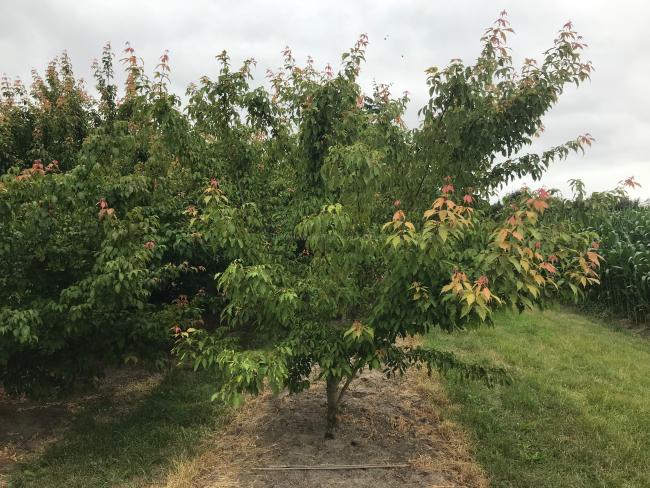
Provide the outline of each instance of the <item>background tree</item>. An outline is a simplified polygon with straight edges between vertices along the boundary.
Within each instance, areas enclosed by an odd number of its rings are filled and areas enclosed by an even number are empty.
[[[0,380],[8,391],[38,395],[68,387],[80,380],[93,380],[108,365],[122,364],[128,360],[163,361],[172,345],[169,327],[175,316],[189,316],[186,297],[212,285],[206,273],[220,270],[209,250],[199,246],[180,223],[186,216],[185,211],[201,194],[200,182],[208,180],[213,171],[190,151],[191,126],[179,109],[179,98],[166,92],[167,60],[164,55],[152,81],[146,78],[135,61],[132,48],[127,47],[125,60],[129,73],[124,99],[116,101],[112,75],[112,53],[107,49],[97,78],[101,100],[84,114],[89,121],[96,117],[95,128],[83,139],[73,157],[44,163],[37,159],[27,170],[16,164],[0,179]],[[56,142],[50,141],[44,151],[53,157],[60,157]]]

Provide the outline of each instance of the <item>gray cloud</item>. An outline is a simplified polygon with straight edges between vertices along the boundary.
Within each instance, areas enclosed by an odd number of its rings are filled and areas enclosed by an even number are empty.
[[[446,64],[451,58],[474,59],[480,50],[479,37],[504,7],[517,34],[510,39],[515,60],[541,56],[565,21],[570,19],[589,44],[587,55],[596,67],[592,82],[577,89],[569,88],[559,103],[545,118],[546,133],[533,146],[534,151],[572,139],[580,133],[591,132],[597,143],[583,156],[578,154],[552,166],[542,183],[568,192],[567,178],[582,178],[591,191],[610,189],[621,179],[633,175],[645,185],[633,195],[650,198],[650,99],[646,89],[650,73],[650,32],[647,28],[650,7],[643,1],[585,2],[503,0],[499,2],[472,1],[436,2],[431,0],[411,1],[340,1],[320,2],[260,0],[245,2],[199,0],[187,1],[132,1],[22,0],[2,9],[0,20],[0,71],[29,80],[31,67],[42,70],[51,59],[67,48],[77,72],[92,84],[90,65],[106,41],[111,40],[117,52],[128,39],[151,70],[163,50],[170,49],[174,90],[182,95],[188,83],[217,70],[214,55],[226,48],[236,63],[252,55],[258,61],[256,76],[262,80],[266,69],[281,65],[280,50],[290,44],[299,61],[312,54],[318,65],[337,64],[342,54],[363,31],[369,34],[371,42],[362,83],[369,88],[373,80],[392,83],[394,92],[411,91],[413,100],[408,119],[411,124],[417,123],[416,111],[426,100],[425,67]]]

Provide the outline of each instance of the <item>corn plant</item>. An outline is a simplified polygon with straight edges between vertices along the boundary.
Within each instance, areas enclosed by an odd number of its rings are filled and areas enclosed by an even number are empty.
[[[593,223],[593,227],[600,237],[602,253],[604,260],[601,277],[603,282],[600,287],[589,291],[587,299],[615,314],[622,315],[637,323],[650,322],[650,209],[641,207],[612,211],[608,217]]]

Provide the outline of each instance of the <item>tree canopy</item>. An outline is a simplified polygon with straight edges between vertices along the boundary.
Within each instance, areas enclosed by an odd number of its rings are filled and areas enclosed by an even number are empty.
[[[426,69],[429,99],[419,112],[419,125],[410,129],[403,121],[409,95],[394,96],[387,85],[376,84],[368,94],[357,84],[368,40],[364,34],[343,57],[340,69],[317,70],[312,59],[300,67],[287,47],[282,68],[268,74],[268,84],[252,87],[253,58],[236,69],[225,51],[217,57],[221,68],[214,79],[206,76],[187,89],[187,103],[168,91],[169,59],[164,53],[151,79],[129,45],[123,59],[128,76],[122,99],[113,77],[113,53],[108,45],[95,68],[98,97],[91,97],[74,77],[67,55],[51,64],[44,79],[36,76],[30,91],[4,80],[0,102],[0,221],[0,377],[7,391],[39,393],[98,375],[107,364],[164,359],[171,346],[179,361],[214,371],[216,396],[237,403],[244,393],[259,393],[265,386],[297,392],[308,387],[315,374],[327,382],[329,426],[334,427],[338,402],[357,373],[365,368],[381,369],[390,376],[416,364],[489,382],[508,381],[504,370],[464,363],[449,353],[407,345],[402,339],[439,327],[450,330],[491,322],[492,311],[507,306],[522,310],[578,294],[597,281],[599,257],[592,244],[593,234],[577,230],[571,221],[544,218],[554,198],[545,190],[524,190],[506,206],[491,207],[488,199],[506,183],[527,175],[539,180],[551,162],[592,144],[588,134],[538,154],[524,152],[543,127],[542,117],[557,101],[567,84],[585,82],[593,68],[580,57],[585,45],[568,22],[539,62],[529,59],[517,70],[505,41],[512,31],[504,13],[483,35],[480,55],[472,65],[454,58],[447,67]]]

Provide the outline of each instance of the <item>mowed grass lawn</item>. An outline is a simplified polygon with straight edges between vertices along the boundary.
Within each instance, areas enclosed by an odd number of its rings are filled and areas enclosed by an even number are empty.
[[[515,379],[513,385],[491,389],[453,379],[443,380],[451,401],[447,414],[464,425],[473,438],[476,458],[490,476],[492,487],[608,487],[650,487],[650,340],[625,330],[621,330],[562,309],[520,314],[508,313],[497,316],[496,327],[451,334],[437,331],[428,337],[429,344],[456,352],[465,359],[507,366]]]

